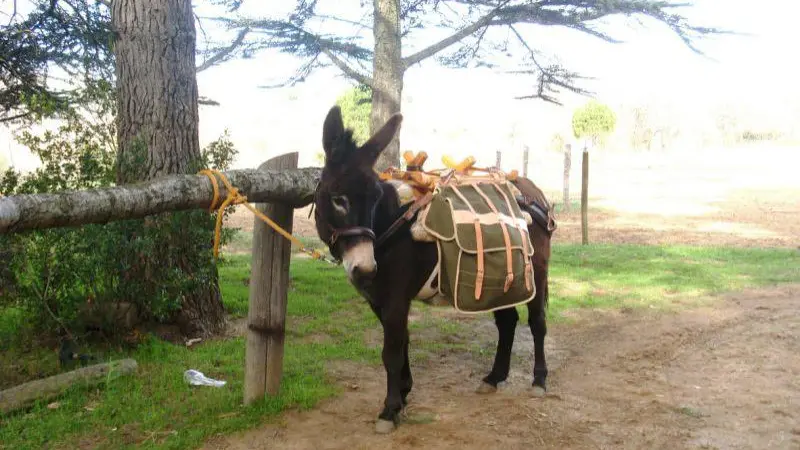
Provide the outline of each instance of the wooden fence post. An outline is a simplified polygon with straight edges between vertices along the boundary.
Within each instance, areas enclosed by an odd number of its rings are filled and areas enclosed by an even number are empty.
[[[563,183],[563,193],[564,211],[568,213],[571,209],[571,201],[569,191],[571,164],[572,148],[571,144],[565,144],[564,151],[564,160]]]
[[[267,393],[275,396],[279,391],[283,365],[286,309],[291,251],[291,243],[258,218],[254,216],[254,223],[246,348],[244,395],[244,403],[248,404],[261,398]],[[288,232],[292,232],[294,207],[279,204],[263,203],[256,207]],[[297,168],[299,156],[297,151],[270,159],[260,166],[259,170],[271,169],[276,170]]]
[[[500,150],[497,150],[496,153],[496,168],[500,169],[501,165],[502,154]]]
[[[589,170],[589,156],[588,147],[584,147],[582,158],[582,178],[581,201],[581,213],[582,235],[582,244],[587,246],[588,242],[588,192]]]
[[[527,178],[528,176],[529,153],[529,147],[528,145],[524,145],[523,150],[523,177]]]

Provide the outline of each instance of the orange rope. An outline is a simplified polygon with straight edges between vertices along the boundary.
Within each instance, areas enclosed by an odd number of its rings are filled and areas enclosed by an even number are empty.
[[[213,192],[213,198],[208,211],[217,211],[214,241],[214,257],[216,261],[218,256],[222,225],[223,215],[223,211],[229,206],[239,204],[243,205],[251,211],[260,219],[278,233],[298,246],[302,252],[309,254],[315,259],[319,259],[331,263],[336,264],[336,262],[327,258],[321,253],[314,249],[308,249],[303,243],[249,203],[246,196],[242,195],[237,188],[232,185],[224,174],[216,170],[210,169],[204,169],[198,173],[204,175],[211,181]],[[217,177],[220,179],[227,190],[227,196],[221,205],[217,206],[219,199],[219,188]]]

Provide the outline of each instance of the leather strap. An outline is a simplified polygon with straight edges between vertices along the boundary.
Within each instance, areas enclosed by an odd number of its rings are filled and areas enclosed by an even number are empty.
[[[534,201],[528,203],[523,195],[514,197],[522,209],[531,214],[532,219],[544,230],[550,235],[557,228],[548,208],[543,207]]]
[[[480,224],[480,220],[476,211],[463,195],[456,185],[451,185],[450,187],[462,201],[466,204],[469,209],[475,216],[474,222],[476,237],[477,264],[475,288],[475,295],[476,301],[480,299],[482,292],[482,288],[484,277],[484,252],[482,231]]]
[[[501,221],[499,222],[503,235],[506,254],[507,272],[504,287],[504,293],[507,293],[511,286],[514,280],[512,252],[511,248],[510,237],[508,231],[508,227],[505,222]],[[479,187],[476,182],[469,185],[471,185],[487,204],[491,211],[499,216],[500,213],[488,197]],[[509,215],[513,217],[513,211],[509,208]]]
[[[533,272],[531,260],[528,256],[528,235],[527,237],[528,230],[520,226],[516,227],[520,233],[520,237],[522,241],[524,251],[523,258],[525,266],[524,271],[525,285],[527,290],[531,291],[533,287],[531,278]],[[494,184],[495,189],[502,195],[509,209],[509,214],[513,216],[513,211],[509,197],[506,194],[497,184]]]
[[[411,221],[417,212],[429,204],[433,198],[433,192],[428,192],[423,196],[416,199],[406,212],[393,222],[387,230],[381,234],[375,243],[375,248],[376,250],[382,246],[404,223]]]
[[[368,228],[364,227],[355,226],[353,227],[334,229],[332,235],[330,239],[330,244],[334,245],[339,238],[344,237],[351,237],[360,236],[367,237],[374,241],[376,238],[374,231]]]

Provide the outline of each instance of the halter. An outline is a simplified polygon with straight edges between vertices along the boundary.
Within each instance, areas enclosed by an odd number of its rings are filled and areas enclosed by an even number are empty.
[[[328,227],[331,231],[331,237],[329,243],[332,247],[340,237],[366,237],[373,241],[376,241],[376,236],[373,230],[369,228],[360,226],[355,226],[339,228],[335,228],[328,224]]]
[[[374,247],[376,251],[405,223],[411,221],[421,209],[425,207],[431,201],[433,196],[429,191],[427,194],[419,198],[378,237],[371,228],[360,226],[356,226],[336,228],[328,223],[325,224],[332,235],[326,243],[332,248],[339,239],[345,237],[365,237],[373,241]],[[315,189],[314,203],[312,203],[312,209],[316,217],[317,210],[314,206],[317,200],[317,196],[321,180],[317,185]],[[372,213],[373,223],[377,201]],[[309,211],[309,218],[313,212]]]
[[[326,226],[330,233],[330,238],[325,242],[332,250],[339,238],[356,237],[364,237],[374,242],[377,240],[375,232],[370,228],[362,226],[355,226],[341,227],[337,228],[326,222]],[[318,213],[318,209],[314,207],[318,199],[319,188],[321,184],[321,180],[319,180],[315,188],[314,201],[312,204],[312,209],[315,214],[316,219],[320,220]],[[371,216],[373,223],[378,202],[372,208]],[[310,218],[312,211],[308,212]],[[336,260],[341,260],[337,256]]]

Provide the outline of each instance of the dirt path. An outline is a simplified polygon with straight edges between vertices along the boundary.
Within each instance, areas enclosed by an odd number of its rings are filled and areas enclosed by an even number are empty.
[[[374,435],[373,423],[384,396],[383,368],[337,364],[330,367],[330,373],[347,389],[345,393],[309,412],[289,412],[277,423],[236,435],[209,440],[205,449],[419,449],[562,448],[777,449],[800,448],[800,342],[800,284],[786,287],[740,293],[721,300],[714,309],[704,308],[673,315],[587,312],[571,324],[551,324],[547,349],[551,374],[548,398],[529,398],[530,334],[522,325],[518,329],[514,368],[508,383],[494,396],[479,396],[472,391],[490,364],[491,353],[478,357],[465,353],[442,353],[413,368],[416,384],[410,400],[409,422],[389,436]],[[485,319],[474,323],[475,338],[487,345],[494,342],[494,326]]]

